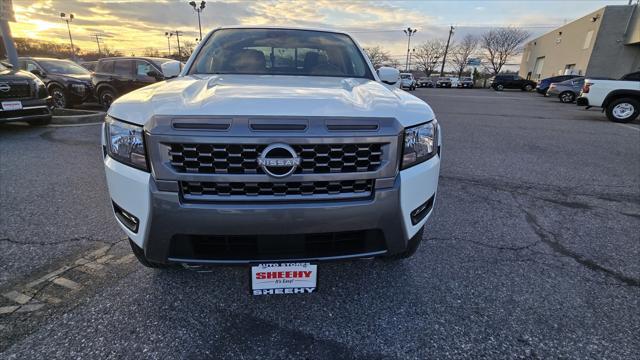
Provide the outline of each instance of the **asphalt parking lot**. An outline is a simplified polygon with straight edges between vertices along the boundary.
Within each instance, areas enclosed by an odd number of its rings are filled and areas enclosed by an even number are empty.
[[[319,265],[319,292],[309,295],[251,297],[247,267],[218,267],[204,273],[188,270],[155,271],[138,266],[112,216],[101,161],[98,125],[35,128],[19,125],[0,125],[0,353],[3,359],[115,358],[312,358],[423,358],[636,358],[640,352],[640,241],[640,123],[613,124],[597,110],[587,110],[529,93],[473,89],[419,89],[413,93],[432,105],[443,128],[444,148],[438,199],[422,245],[413,258],[400,262],[361,260]]]

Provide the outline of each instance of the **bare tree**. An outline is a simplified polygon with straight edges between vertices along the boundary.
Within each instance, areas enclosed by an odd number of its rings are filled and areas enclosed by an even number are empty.
[[[489,63],[487,69],[494,75],[498,74],[510,58],[520,53],[522,49],[521,45],[532,35],[528,31],[513,27],[507,27],[505,28],[496,28],[489,30],[481,35],[480,43],[486,58]]]
[[[390,61],[390,57],[388,53],[383,49],[379,46],[375,46],[373,47],[367,47],[363,49],[369,58],[372,64],[376,69],[382,66],[386,63]]]
[[[424,72],[426,76],[430,76],[432,74],[444,55],[446,44],[445,40],[438,40],[434,39],[425,42],[418,46],[414,56],[416,64],[418,70]]]
[[[478,38],[471,34],[467,34],[454,48],[452,52],[451,62],[454,66],[457,71],[459,77],[461,77],[464,70],[467,66],[467,63],[472,54],[476,51],[479,42]]]
[[[149,57],[160,57],[160,54],[159,50],[151,47],[146,47],[143,53],[144,56]]]

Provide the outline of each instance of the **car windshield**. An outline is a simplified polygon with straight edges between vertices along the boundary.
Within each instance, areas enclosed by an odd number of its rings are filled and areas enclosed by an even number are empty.
[[[471,81],[473,80],[469,77],[466,77],[462,78],[462,81]]]
[[[317,31],[282,29],[221,29],[213,33],[199,52],[190,69],[188,74],[242,74],[353,77],[374,79],[360,51],[351,38],[343,34]]]
[[[88,70],[68,60],[38,60],[38,62],[46,72],[54,74],[63,74],[80,75],[91,74]]]
[[[402,74],[400,75],[402,79],[410,79],[411,77],[411,75],[407,74]]]

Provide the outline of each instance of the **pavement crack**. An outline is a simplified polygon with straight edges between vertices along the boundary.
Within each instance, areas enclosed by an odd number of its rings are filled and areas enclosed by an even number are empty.
[[[529,249],[535,246],[540,243],[540,241],[536,241],[520,246],[504,246],[494,245],[474,240],[467,239],[456,237],[452,238],[434,237],[426,238],[427,241],[431,240],[442,241],[459,241],[471,243],[479,246],[498,250],[515,251],[519,251]]]
[[[525,215],[525,219],[531,228],[541,241],[557,254],[575,261],[575,262],[592,271],[601,273],[629,286],[640,287],[640,279],[634,278],[617,271],[604,267],[593,260],[583,256],[569,249],[558,241],[559,236],[548,230],[543,227],[537,217],[520,203],[516,197],[512,195],[518,207]]]
[[[51,278],[46,281],[44,281],[44,285],[39,287],[32,292],[28,294],[29,298],[28,302],[33,300],[37,301],[37,297],[52,284],[54,279],[57,278],[62,277],[70,271],[72,270],[90,263],[97,263],[97,259],[101,257],[99,256],[87,262],[79,263],[66,267],[65,270],[57,274]],[[107,249],[103,251],[101,256],[107,255],[115,246],[129,238],[124,238],[114,242],[109,245]],[[6,315],[11,315],[15,313],[22,307],[18,306],[18,307]],[[85,254],[82,258],[84,258]]]
[[[49,242],[40,242],[36,241],[34,242],[28,241],[30,242],[25,242],[14,240],[10,238],[0,238],[0,242],[6,242],[19,245],[39,245],[43,246],[52,245],[57,245],[65,243],[86,241],[84,242],[95,242],[108,243],[108,240],[95,239],[89,236],[81,236],[79,237],[75,237],[68,239],[61,240]]]

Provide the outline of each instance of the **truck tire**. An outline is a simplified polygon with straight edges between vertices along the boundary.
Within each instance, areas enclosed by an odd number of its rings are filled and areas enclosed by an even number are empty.
[[[636,119],[640,113],[640,103],[637,99],[631,98],[619,98],[612,101],[607,105],[606,110],[606,115],[609,120],[613,122],[622,123],[628,123]]]
[[[165,264],[156,263],[148,260],[144,254],[144,250],[139,247],[130,239],[129,240],[129,241],[132,251],[139,263],[146,267],[151,268],[162,269],[169,268],[169,266]]]
[[[400,253],[386,256],[383,258],[384,260],[393,261],[405,259],[413,256],[416,252],[422,240],[424,232],[424,225],[408,242],[406,250]]]

